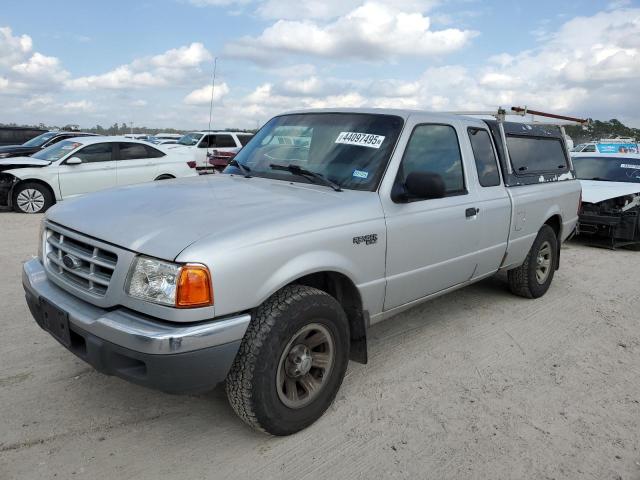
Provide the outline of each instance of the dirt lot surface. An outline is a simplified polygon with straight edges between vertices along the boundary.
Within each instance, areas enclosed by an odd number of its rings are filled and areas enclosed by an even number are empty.
[[[371,329],[369,365],[351,364],[337,400],[320,421],[305,431],[288,438],[272,438],[253,432],[234,416],[221,389],[201,396],[169,396],[99,374],[61,347],[34,323],[23,300],[20,263],[35,253],[39,217],[0,212],[0,325],[2,336],[0,371],[0,479],[138,479],[321,478],[546,479],[640,479],[640,252],[600,250],[571,242],[563,252],[563,264],[545,298],[533,301],[511,296],[500,278],[488,280],[416,308]]]

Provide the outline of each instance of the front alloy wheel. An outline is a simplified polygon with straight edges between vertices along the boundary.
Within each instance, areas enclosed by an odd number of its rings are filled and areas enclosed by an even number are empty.
[[[42,213],[48,209],[53,203],[53,195],[47,188],[40,184],[36,183],[26,183],[17,186],[14,192],[13,199],[13,206],[15,211],[29,214]]]
[[[226,390],[230,404],[239,417],[252,427],[273,435],[289,435],[309,426],[321,416],[333,401],[341,384],[348,364],[350,339],[348,320],[343,309],[335,298],[323,291],[304,285],[289,285],[276,293],[256,309],[226,380]]]
[[[335,354],[334,342],[331,333],[323,325],[314,323],[304,327],[296,333],[286,346],[280,359],[276,381],[279,399],[287,406],[295,409],[303,407],[313,401],[322,390],[330,376]]]

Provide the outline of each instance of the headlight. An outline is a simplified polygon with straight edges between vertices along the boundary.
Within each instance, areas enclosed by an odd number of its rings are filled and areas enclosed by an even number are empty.
[[[145,257],[136,257],[129,273],[129,279],[127,283],[127,292],[130,296],[154,303],[181,308],[189,308],[213,305],[213,296],[209,271],[206,266],[198,264],[191,264],[181,265]]]

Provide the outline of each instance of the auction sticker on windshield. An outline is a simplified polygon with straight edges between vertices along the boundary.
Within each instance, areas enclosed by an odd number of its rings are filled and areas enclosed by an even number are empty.
[[[379,149],[385,138],[385,136],[355,132],[340,132],[335,142],[335,143],[361,146],[372,148]]]
[[[633,169],[640,170],[640,165],[630,164],[621,164],[620,167],[622,168],[629,169]]]

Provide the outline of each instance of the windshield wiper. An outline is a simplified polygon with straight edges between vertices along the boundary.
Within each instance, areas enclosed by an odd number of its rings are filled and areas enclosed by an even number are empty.
[[[304,178],[310,177],[329,187],[338,192],[342,191],[341,187],[337,184],[326,178],[322,175],[318,173],[303,168],[297,165],[291,165],[269,164],[270,168],[274,170],[280,170],[287,171],[295,175],[306,177]]]
[[[236,160],[234,159],[229,160],[229,165],[237,167],[242,173],[242,175],[246,178],[251,178],[251,174],[250,173],[251,169],[248,167],[242,164]]]

